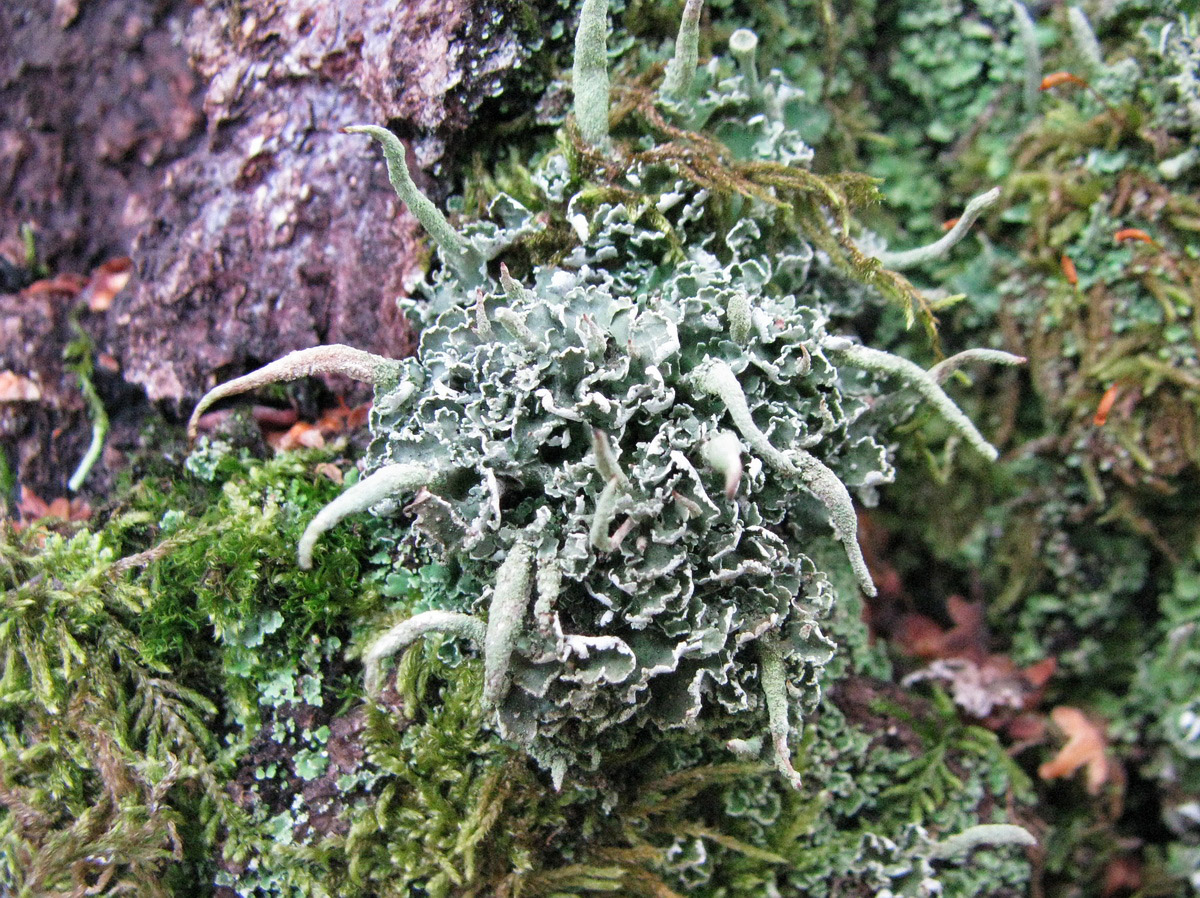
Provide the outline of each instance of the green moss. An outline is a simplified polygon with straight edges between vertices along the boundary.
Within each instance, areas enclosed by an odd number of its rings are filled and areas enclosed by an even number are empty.
[[[170,678],[167,667],[148,656],[136,622],[154,603],[146,586],[115,571],[113,539],[85,531],[63,536],[37,526],[17,534],[6,523],[0,537],[0,573],[3,577],[0,640],[4,671],[0,684],[0,876],[19,895],[77,894],[84,888],[113,889],[136,887],[146,895],[166,895],[194,874],[197,843],[184,847],[184,835],[214,820],[228,807],[214,762],[216,746],[208,726],[215,707],[205,695]]]
[[[222,834],[250,825],[226,792],[226,780],[272,703],[324,703],[329,689],[312,678],[374,594],[357,582],[362,539],[348,530],[330,547],[343,556],[338,568],[306,575],[295,569],[292,546],[305,517],[338,488],[326,478],[309,474],[314,457],[285,456],[264,463],[226,454],[197,467],[206,480],[142,480],[94,531],[77,527],[60,534],[40,524],[19,533],[6,526],[0,546],[4,584],[0,650],[5,660],[0,713],[0,777],[5,811],[0,828],[14,894],[67,894],[82,884],[115,890],[134,883],[143,894],[164,894],[210,877]],[[320,766],[318,745],[304,761],[309,774]]]
[[[340,489],[311,472],[315,456],[256,463],[215,446],[193,454],[186,476],[153,477],[121,500],[93,533],[6,535],[0,647],[11,648],[0,691],[0,880],[29,895],[136,883],[144,894],[193,894],[209,882],[246,895],[743,895],[917,890],[919,881],[886,871],[924,871],[929,840],[1005,817],[1033,788],[994,735],[967,721],[938,693],[923,699],[892,686],[886,646],[868,639],[854,582],[838,582],[833,618],[822,623],[842,649],[827,668],[826,693],[794,752],[804,788],[789,791],[757,764],[730,760],[719,724],[618,752],[556,793],[530,764],[479,724],[480,665],[452,640],[410,650],[382,707],[363,710],[355,650],[370,635],[415,612],[466,608],[484,589],[453,565],[427,565],[398,532],[367,523],[328,533],[313,574],[297,570],[292,552],[302,524]],[[1064,7],[1036,22],[1046,72],[1067,68],[1088,78],[1095,90],[1056,89],[1024,101],[1025,61],[1008,2],[858,3],[788,0],[740,5],[717,0],[706,15],[701,49],[720,51],[735,26],[756,27],[762,60],[808,92],[790,103],[786,124],[816,148],[814,175],[801,182],[745,165],[746,136],[725,127],[729,155],[664,128],[647,113],[645,84],[629,80],[612,127],[619,138],[652,133],[666,162],[693,161],[685,177],[715,193],[704,230],[726,233],[755,197],[777,190],[793,208],[776,212],[779,229],[798,229],[841,270],[813,278],[837,318],[877,344],[936,362],[936,351],[877,300],[879,290],[910,304],[913,289],[875,269],[834,231],[849,209],[893,240],[932,238],[965,198],[1000,182],[1005,200],[984,222],[985,253],[959,253],[914,274],[969,298],[927,304],[948,350],[983,343],[1029,355],[1032,374],[972,374],[950,386],[968,414],[1009,451],[998,469],[975,462],[934,416],[918,416],[903,434],[889,520],[902,534],[889,559],[935,608],[945,593],[974,586],[987,598],[997,649],[1023,664],[1053,655],[1060,665],[1042,706],[1073,703],[1108,721],[1114,756],[1131,775],[1128,787],[1091,801],[1078,784],[1038,785],[1041,817],[1053,823],[1044,861],[1047,894],[1098,887],[1109,861],[1138,855],[1146,894],[1166,894],[1197,878],[1194,720],[1197,438],[1197,167],[1186,154],[1197,133],[1187,51],[1171,39],[1193,27],[1167,3],[1116,3],[1095,20],[1102,57],[1097,67],[1071,38]],[[580,245],[575,229],[536,188],[536,130],[506,163],[469,172],[462,209],[479,219],[501,191],[546,217],[543,230],[505,252],[516,278],[561,262]],[[624,200],[635,223],[655,226],[674,265],[688,239],[642,195],[618,193],[602,159],[563,138],[570,176],[595,180],[585,211]],[[946,895],[1021,893],[1029,868],[1009,848],[934,868]],[[630,72],[670,54],[660,26],[677,5],[630,3],[622,24],[660,37],[641,50],[624,34],[610,44]],[[871,183],[828,173],[861,168],[883,179],[879,207]],[[837,573],[840,547],[813,547],[818,568]],[[1115,384],[1117,399],[1105,425],[1094,424],[1098,403]],[[526,34],[545,18],[531,3],[518,10]],[[1145,230],[1156,243],[1113,241],[1128,226]],[[1031,774],[1050,745],[1020,755]],[[1069,284],[1061,256],[1073,260],[1079,284]],[[540,60],[528,83],[550,77]],[[1163,810],[1165,828],[1145,824]]]

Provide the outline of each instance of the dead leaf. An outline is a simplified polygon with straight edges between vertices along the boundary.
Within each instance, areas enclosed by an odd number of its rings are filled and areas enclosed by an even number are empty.
[[[1045,738],[1046,726],[1046,719],[1041,714],[1025,713],[1015,717],[1006,724],[1005,732],[1013,744],[1022,748],[1043,742]]]
[[[1020,669],[1005,655],[991,654],[981,664],[969,658],[952,658],[936,659],[926,667],[906,676],[903,681],[904,686],[927,679],[939,679],[947,682],[951,688],[953,701],[969,713],[981,719],[989,718],[999,709],[1030,710],[1040,702],[1046,684],[1057,665],[1054,658],[1045,659],[1028,668]],[[999,718],[984,721],[985,725],[997,729],[1008,722],[1012,715],[1007,714]]]
[[[114,298],[129,283],[133,273],[133,262],[127,257],[119,257],[105,262],[94,270],[82,292],[82,296],[91,312],[104,312],[110,307]]]
[[[947,601],[947,612],[954,626],[946,630],[927,616],[918,614],[906,614],[899,620],[893,642],[905,653],[925,659],[967,658],[981,665],[988,656],[983,603],[969,603],[960,596],[952,595]]]
[[[255,404],[251,410],[252,416],[258,425],[265,431],[272,430],[287,429],[297,422],[299,413],[294,409],[281,409],[269,406]]]
[[[87,502],[80,498],[70,499],[61,496],[48,503],[24,486],[19,484],[16,508],[18,515],[18,520],[15,525],[16,529],[21,530],[35,522],[56,520],[66,522],[77,522],[89,520],[93,511]]]
[[[72,274],[60,274],[51,279],[44,279],[33,282],[22,290],[21,295],[25,297],[31,297],[50,294],[64,294],[71,297],[75,296],[86,286],[87,280],[80,275]]]
[[[325,440],[319,428],[312,424],[301,421],[291,426],[287,431],[277,432],[266,435],[267,442],[278,451],[285,451],[303,448],[322,448],[325,444]]]
[[[53,20],[56,27],[60,29],[64,29],[70,26],[75,20],[79,12],[80,0],[55,0],[53,7]]]
[[[1137,894],[1144,886],[1144,875],[1143,864],[1138,858],[1128,855],[1120,855],[1111,859],[1105,869],[1103,883],[1101,891],[1102,898],[1111,898],[1119,894]]]
[[[338,434],[361,427],[367,422],[371,406],[370,402],[351,408],[339,396],[339,405],[323,414],[318,421],[317,425],[323,433],[330,435]]]
[[[1007,655],[988,652],[989,637],[982,602],[972,603],[955,594],[947,600],[947,612],[953,623],[949,630],[922,614],[905,614],[899,620],[892,638],[893,644],[908,654],[929,661],[927,666],[907,676],[903,681],[906,686],[927,679],[941,680],[949,685],[954,702],[994,731],[1000,732],[1021,712],[1033,710],[1041,703],[1047,683],[1057,666],[1056,658],[1050,657],[1022,670]]]
[[[1053,657],[1047,657],[1032,665],[1023,669],[1022,674],[1026,681],[1037,690],[1042,691],[1057,668],[1057,659]]]
[[[937,679],[945,681],[950,685],[953,701],[973,716],[981,719],[990,716],[996,708],[1022,709],[1025,704],[1025,683],[1012,669],[1006,670],[1001,666],[987,663],[980,665],[967,658],[936,659],[926,667],[905,677],[901,683],[906,687],[922,680]]]
[[[49,505],[32,491],[24,486],[20,486],[17,509],[24,520],[35,520],[45,517],[49,514]]]
[[[326,477],[336,484],[341,485],[343,482],[344,476],[341,470],[334,464],[328,462],[324,462],[316,465],[315,469],[316,473]]]
[[[1110,777],[1110,762],[1107,756],[1107,743],[1103,730],[1080,710],[1069,706],[1057,706],[1051,712],[1051,719],[1067,737],[1067,742],[1053,759],[1040,765],[1038,771],[1039,777],[1046,780],[1071,776],[1082,767],[1086,767],[1086,788],[1089,794],[1097,796]]]
[[[39,386],[29,378],[8,370],[0,371],[0,402],[39,401],[42,396]]]

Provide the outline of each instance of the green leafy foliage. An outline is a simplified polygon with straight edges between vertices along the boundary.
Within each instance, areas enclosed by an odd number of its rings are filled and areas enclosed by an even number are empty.
[[[232,800],[225,782],[275,705],[325,704],[336,685],[323,686],[321,665],[349,634],[347,614],[359,613],[371,594],[358,583],[358,541],[349,530],[329,546],[344,555],[342,564],[325,572],[300,573],[291,562],[292,547],[307,516],[337,489],[327,479],[308,475],[309,463],[293,455],[261,465],[211,446],[198,454],[193,465],[209,482],[143,479],[101,529],[59,533],[42,524],[17,532],[6,525],[0,547],[4,583],[0,650],[5,661],[0,704],[0,832],[5,866],[2,876],[17,895],[100,893],[177,894],[210,877],[219,841],[252,831],[255,820]],[[301,774],[316,777],[325,762],[320,743],[299,733],[309,752],[296,761]]]

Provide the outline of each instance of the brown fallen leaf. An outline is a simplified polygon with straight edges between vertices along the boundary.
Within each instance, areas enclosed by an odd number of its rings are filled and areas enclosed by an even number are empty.
[[[1038,662],[1023,669],[1022,674],[1026,681],[1039,692],[1043,692],[1046,685],[1057,668],[1057,659],[1053,657],[1047,657]]]
[[[48,503],[31,490],[23,485],[19,485],[16,507],[18,519],[14,526],[20,531],[34,522],[53,520],[72,522],[86,521],[92,516],[92,510],[86,501],[80,498],[70,499],[63,497],[56,498]]]
[[[1131,895],[1139,892],[1144,884],[1144,866],[1141,860],[1131,855],[1118,855],[1110,860],[1105,869],[1101,894],[1102,898],[1113,898],[1117,895]]]
[[[980,664],[966,658],[947,658],[934,660],[927,666],[906,676],[901,683],[906,687],[923,680],[942,680],[950,686],[953,702],[974,716],[983,720],[999,709],[1007,708],[1019,710],[1025,707],[1027,686],[1012,664],[995,664],[987,662]]]
[[[1046,730],[1046,721],[1044,715],[1031,713],[1025,713],[1016,716],[1005,725],[1005,732],[1015,747],[1013,753],[1035,744],[1044,743]]]
[[[264,432],[272,430],[285,430],[295,424],[298,420],[298,413],[294,408],[283,409],[257,404],[251,407],[251,414],[255,421]],[[205,421],[202,416],[201,422]]]
[[[278,451],[284,451],[302,448],[322,448],[325,444],[325,439],[320,429],[316,426],[307,422],[299,421],[285,431],[266,434],[267,442]]]
[[[324,434],[331,435],[338,434],[361,427],[367,422],[371,405],[370,401],[352,408],[346,405],[344,400],[339,396],[339,405],[323,414],[316,424]]]
[[[0,371],[0,402],[12,402],[37,401],[41,399],[41,391],[37,384],[29,378],[8,370]]]
[[[41,279],[30,284],[21,291],[22,297],[32,297],[53,294],[61,294],[71,297],[76,296],[86,285],[87,279],[77,274],[61,273],[50,279]]]
[[[1071,776],[1081,768],[1086,767],[1086,788],[1089,794],[1098,795],[1111,776],[1111,764],[1107,755],[1107,742],[1102,728],[1092,721],[1079,709],[1068,706],[1057,706],[1051,712],[1051,719],[1067,737],[1067,742],[1053,759],[1040,765],[1038,771],[1039,777],[1046,780]]]
[[[23,486],[19,486],[18,493],[17,509],[22,519],[30,521],[46,517],[49,513],[49,505],[31,490]]]
[[[983,604],[967,602],[962,596],[952,595],[947,601],[947,612],[954,625],[949,629],[944,629],[929,617],[919,614],[905,614],[899,621],[892,641],[905,653],[924,659],[965,658],[981,664],[988,658],[986,629]]]
[[[1006,727],[1018,716],[1016,712],[1028,712],[1041,702],[1047,682],[1057,666],[1054,658],[1045,659],[1022,670],[1006,655],[990,654],[980,663],[969,657],[937,658],[925,667],[910,674],[902,681],[904,685],[931,679],[944,681],[949,685],[955,703],[982,721],[985,726],[996,731]]]
[[[60,29],[65,29],[73,23],[78,15],[80,4],[80,0],[54,0],[53,7],[53,21],[56,27]]]
[[[336,484],[341,485],[344,479],[342,471],[334,464],[327,462],[316,464],[315,472],[324,476]]]
[[[106,311],[111,305],[114,298],[129,283],[133,273],[133,262],[127,257],[120,257],[106,261],[93,271],[81,294],[89,310],[93,312]]]

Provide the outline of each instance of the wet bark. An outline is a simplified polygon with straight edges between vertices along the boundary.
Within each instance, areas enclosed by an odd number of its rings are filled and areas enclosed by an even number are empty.
[[[111,370],[102,372],[107,400],[126,405],[149,399],[178,413],[211,385],[297,348],[340,341],[391,356],[409,351],[413,335],[393,304],[421,272],[426,251],[415,223],[394,199],[376,148],[338,128],[355,123],[390,123],[408,142],[417,168],[427,173],[440,165],[479,107],[527,57],[507,2],[458,0],[246,0],[200,4],[175,0],[29,0],[0,6],[0,259],[0,371],[37,385],[38,399],[0,401],[0,435],[21,480],[52,492],[64,482],[87,440],[87,423],[76,376],[63,370],[62,351],[76,316]],[[28,283],[52,272],[86,272],[108,259],[129,255],[135,276],[107,309],[81,312],[77,296]],[[28,268],[21,226],[32,226],[41,271]]]

